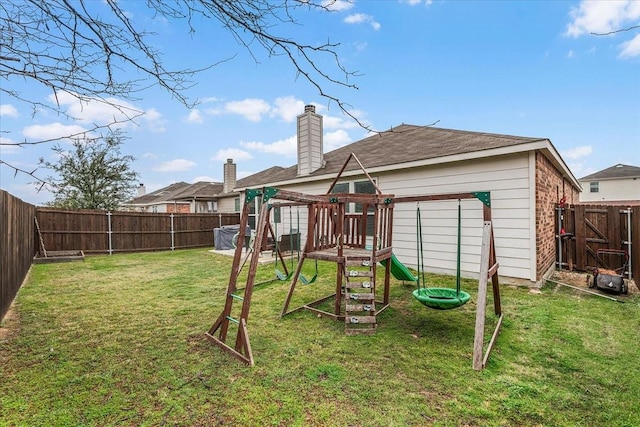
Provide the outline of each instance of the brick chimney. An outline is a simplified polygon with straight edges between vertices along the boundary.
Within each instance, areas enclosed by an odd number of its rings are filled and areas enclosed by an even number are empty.
[[[297,138],[298,176],[304,176],[309,175],[322,167],[324,163],[323,154],[323,117],[315,112],[315,106],[306,104],[304,113],[297,117]]]
[[[223,193],[227,193],[232,192],[236,185],[236,165],[237,164],[233,163],[233,159],[227,159],[227,161],[223,167]]]
[[[137,197],[140,197],[145,195],[146,193],[146,188],[144,184],[142,183],[140,183],[138,188],[137,189]]]

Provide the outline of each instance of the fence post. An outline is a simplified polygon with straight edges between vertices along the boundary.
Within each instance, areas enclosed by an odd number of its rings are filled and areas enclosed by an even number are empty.
[[[108,227],[108,251],[109,255],[112,255],[113,251],[112,244],[112,230],[111,217],[112,213],[109,211],[105,214],[107,215]]]
[[[174,215],[172,212],[170,215],[170,225],[171,245],[171,250],[173,251],[175,247],[174,234]]]

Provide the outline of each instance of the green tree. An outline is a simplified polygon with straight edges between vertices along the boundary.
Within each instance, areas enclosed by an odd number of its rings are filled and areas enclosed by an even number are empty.
[[[139,174],[131,169],[131,163],[135,160],[133,156],[121,154],[120,147],[124,140],[124,136],[119,132],[113,132],[105,137],[78,139],[73,143],[73,150],[68,150],[57,144],[51,149],[56,153],[57,161],[53,162],[40,158],[40,165],[55,172],[55,176],[48,176],[46,185],[54,195],[54,199],[50,206],[78,209],[96,209],[113,210],[134,195]],[[43,184],[36,184],[41,188]]]

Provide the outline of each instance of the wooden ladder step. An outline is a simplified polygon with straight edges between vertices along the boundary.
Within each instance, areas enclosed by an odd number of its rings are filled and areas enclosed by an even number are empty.
[[[348,282],[345,284],[347,289],[371,289],[373,285],[372,282],[368,281],[363,281],[365,282]]]
[[[373,324],[377,323],[376,320],[376,316],[366,316],[348,315],[345,319],[345,323],[356,324]]]
[[[346,274],[347,274],[347,277],[373,277],[373,275],[372,271],[368,270],[348,270]]]
[[[375,296],[374,297],[374,293],[370,293],[360,292],[362,293],[354,292],[349,292],[345,295],[348,300],[361,301],[366,303],[368,301],[373,301]]]
[[[347,266],[351,266],[370,267],[371,265],[371,261],[369,257],[363,257],[359,259],[357,258],[349,258],[345,259],[345,265]]]
[[[375,308],[374,304],[346,304],[345,309],[346,312],[352,312],[375,311]]]

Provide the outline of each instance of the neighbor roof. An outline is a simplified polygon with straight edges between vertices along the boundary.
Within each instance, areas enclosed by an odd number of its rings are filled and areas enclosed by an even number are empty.
[[[640,177],[640,167],[633,166],[621,164],[618,164],[602,170],[586,176],[580,179],[580,181],[593,180],[597,179],[602,180],[610,179],[631,178],[636,178]]]
[[[213,199],[223,192],[223,183],[215,182],[203,182],[201,181],[187,186],[180,191],[172,195],[173,200],[179,200],[186,199],[190,200],[195,199]]]
[[[171,200],[175,200],[171,197],[185,189],[189,184],[185,182],[178,182],[150,193],[137,197],[125,203],[126,204],[147,205],[161,202]]]
[[[514,146],[547,140],[544,138],[535,138],[448,129],[403,124],[387,131],[366,138],[324,154],[325,166],[314,172],[310,176],[319,176],[329,174],[337,174],[350,153],[354,153],[367,169],[389,166],[441,157]],[[274,167],[242,179],[238,180],[236,188],[246,188],[267,183],[295,180],[297,176],[297,164],[287,168]],[[350,162],[345,170],[354,170],[359,168],[356,162]]]
[[[168,186],[147,194],[133,199],[125,203],[125,205],[149,205],[180,200],[187,200],[200,199],[209,200],[214,199],[223,192],[223,184],[216,182],[200,182],[189,184],[185,182],[180,182],[172,184]]]

